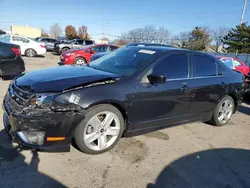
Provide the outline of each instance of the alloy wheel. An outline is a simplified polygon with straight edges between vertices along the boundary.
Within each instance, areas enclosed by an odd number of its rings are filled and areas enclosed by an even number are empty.
[[[86,62],[82,59],[78,59],[76,62],[77,65],[84,65],[85,63]]]
[[[35,51],[32,49],[28,49],[27,54],[28,57],[34,57],[35,55]]]
[[[221,105],[218,112],[219,113],[218,115],[218,119],[220,123],[224,124],[228,122],[231,117],[233,113],[233,108],[234,106],[233,101],[232,101],[228,99],[224,101]]]
[[[109,111],[105,111],[94,115],[88,122],[85,128],[83,136],[83,139],[85,143],[89,149],[97,151],[104,150],[111,146],[116,140],[120,132],[120,122],[118,117],[113,113]]]

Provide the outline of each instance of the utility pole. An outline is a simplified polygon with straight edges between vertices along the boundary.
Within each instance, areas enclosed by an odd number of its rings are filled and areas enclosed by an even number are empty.
[[[247,0],[244,0],[244,6],[242,12],[241,20],[240,21],[240,25],[243,23],[245,11],[247,3]]]

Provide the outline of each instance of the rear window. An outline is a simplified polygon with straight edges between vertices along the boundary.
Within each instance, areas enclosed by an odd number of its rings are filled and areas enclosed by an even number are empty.
[[[230,58],[220,58],[220,62],[221,61],[227,66],[232,69],[234,69],[234,65],[232,59]]]
[[[10,36],[8,35],[0,35],[0,41],[6,43],[10,43]]]
[[[90,40],[86,40],[85,42],[85,46],[86,45],[94,44],[94,42]]]
[[[217,76],[217,67],[215,61],[212,59],[204,56],[198,55],[193,55],[193,62],[194,60],[193,69],[193,77],[204,77]]]

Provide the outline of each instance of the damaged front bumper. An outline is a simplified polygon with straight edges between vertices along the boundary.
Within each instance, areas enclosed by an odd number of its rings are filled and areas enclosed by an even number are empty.
[[[84,117],[84,111],[80,111],[75,109],[54,107],[54,109],[49,108],[40,110],[33,108],[31,112],[28,113],[20,110],[18,104],[7,93],[5,97],[3,102],[4,114],[3,120],[5,129],[13,141],[18,143],[25,148],[35,149],[39,150],[52,151],[65,152],[70,150],[70,146],[72,138],[72,134],[77,125],[81,122]]]

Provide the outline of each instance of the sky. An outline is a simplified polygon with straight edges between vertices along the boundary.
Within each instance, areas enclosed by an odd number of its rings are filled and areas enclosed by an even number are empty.
[[[169,30],[173,36],[181,32],[189,31],[196,26],[203,26],[211,28],[225,27],[230,28],[234,27],[239,24],[244,2],[244,0],[0,0],[0,28],[9,30],[11,25],[26,25],[34,27],[43,28],[48,32],[51,25],[58,22],[64,30],[65,26],[71,24],[77,28],[82,25],[86,25],[91,36],[98,36],[102,33],[113,35],[120,35],[131,29],[145,26],[146,25],[153,25],[156,27],[163,26]],[[250,0],[248,0],[244,21],[250,22]]]

